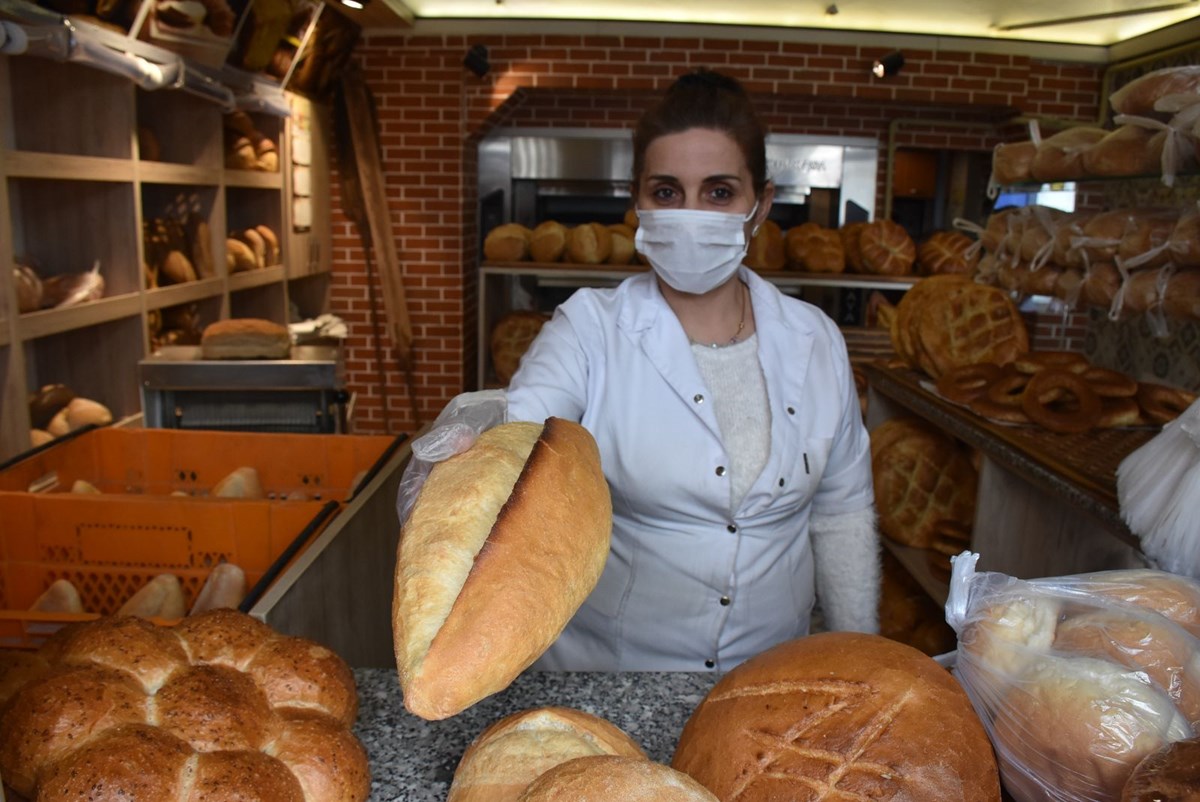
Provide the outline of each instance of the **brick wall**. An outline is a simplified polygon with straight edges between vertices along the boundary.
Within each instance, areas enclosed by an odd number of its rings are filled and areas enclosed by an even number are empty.
[[[378,105],[386,188],[415,338],[412,380],[418,404],[412,405],[406,377],[389,350],[385,353],[382,392],[371,332],[371,287],[357,234],[335,197],[332,311],[346,319],[352,336],[347,340],[348,383],[357,396],[356,424],[358,432],[412,431],[417,420],[430,421],[454,393],[473,388],[476,347],[473,334],[477,302],[476,148],[479,138],[497,126],[625,127],[684,70],[705,65],[736,75],[752,94],[773,132],[872,137],[881,141],[881,185],[889,131],[898,147],[985,149],[1014,136],[1014,126],[991,126],[1015,113],[1092,121],[1099,115],[1100,67],[986,53],[905,50],[906,64],[900,75],[882,81],[869,76],[869,66],[883,49],[840,45],[643,36],[372,36],[365,38],[356,52]],[[466,48],[477,42],[487,45],[492,71],[481,80],[461,67]]]

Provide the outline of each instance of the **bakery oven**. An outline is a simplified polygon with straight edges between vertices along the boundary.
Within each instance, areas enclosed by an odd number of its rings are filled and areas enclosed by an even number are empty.
[[[588,222],[619,223],[630,205],[630,179],[632,168],[632,132],[622,129],[504,129],[484,138],[479,147],[480,236],[502,223],[517,222],[531,228],[544,221],[555,220],[569,226]],[[875,139],[774,134],[767,138],[768,171],[777,189],[771,216],[784,230],[810,220],[832,229],[846,223],[872,219],[874,215],[878,145]]]

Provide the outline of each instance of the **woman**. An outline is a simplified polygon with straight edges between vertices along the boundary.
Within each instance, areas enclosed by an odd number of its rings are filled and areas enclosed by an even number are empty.
[[[613,501],[612,551],[598,586],[536,668],[570,670],[726,670],[773,645],[807,633],[816,590],[829,628],[876,631],[879,571],[868,441],[843,340],[835,324],[814,306],[789,298],[741,264],[749,239],[769,213],[774,192],[766,173],[764,131],[739,83],[718,73],[703,71],[682,76],[640,121],[634,135],[633,193],[639,220],[637,247],[654,268],[608,290],[581,289],[559,307],[524,357],[507,391],[507,419],[540,421],[551,415],[581,422],[596,437]]]

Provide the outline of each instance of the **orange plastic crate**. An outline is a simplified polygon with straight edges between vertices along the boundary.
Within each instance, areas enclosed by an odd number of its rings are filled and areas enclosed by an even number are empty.
[[[63,624],[116,612],[126,599],[159,573],[174,573],[180,580],[190,607],[212,568],[221,562],[235,563],[245,571],[250,595],[242,607],[247,610],[269,583],[332,518],[339,505],[334,501],[198,500],[144,496],[0,493],[0,648],[33,648]],[[81,615],[31,613],[26,610],[51,583],[63,577],[77,586],[87,614]]]
[[[68,492],[76,479],[86,480],[105,493],[144,494],[166,496],[178,490],[193,496],[206,496],[215,484],[240,466],[254,467],[269,498],[283,498],[293,494],[311,500],[347,500],[356,477],[381,463],[400,441],[390,436],[243,433],[102,427],[63,439],[14,459],[0,469],[0,492],[26,492],[36,488]]]

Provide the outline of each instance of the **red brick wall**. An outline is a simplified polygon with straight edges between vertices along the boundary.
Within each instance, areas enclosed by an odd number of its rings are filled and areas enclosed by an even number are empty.
[[[454,393],[474,387],[477,242],[475,148],[480,137],[496,126],[630,127],[645,106],[684,70],[706,65],[735,75],[754,96],[772,132],[874,137],[881,142],[880,178],[892,121],[897,146],[988,149],[1013,130],[945,125],[942,120],[995,122],[1016,113],[1093,121],[1099,114],[1100,67],[986,53],[909,51],[901,74],[882,81],[869,76],[869,64],[884,52],[881,48],[782,42],[639,36],[498,36],[370,36],[357,51],[378,106],[387,193],[414,333],[415,411],[402,372],[391,355],[384,356],[386,383],[381,393],[373,346],[366,265],[354,226],[336,210],[332,310],[346,319],[352,336],[347,340],[348,383],[357,396],[356,425],[358,432],[409,431],[433,417]],[[481,80],[461,67],[466,48],[477,42],[487,45],[492,71]]]

